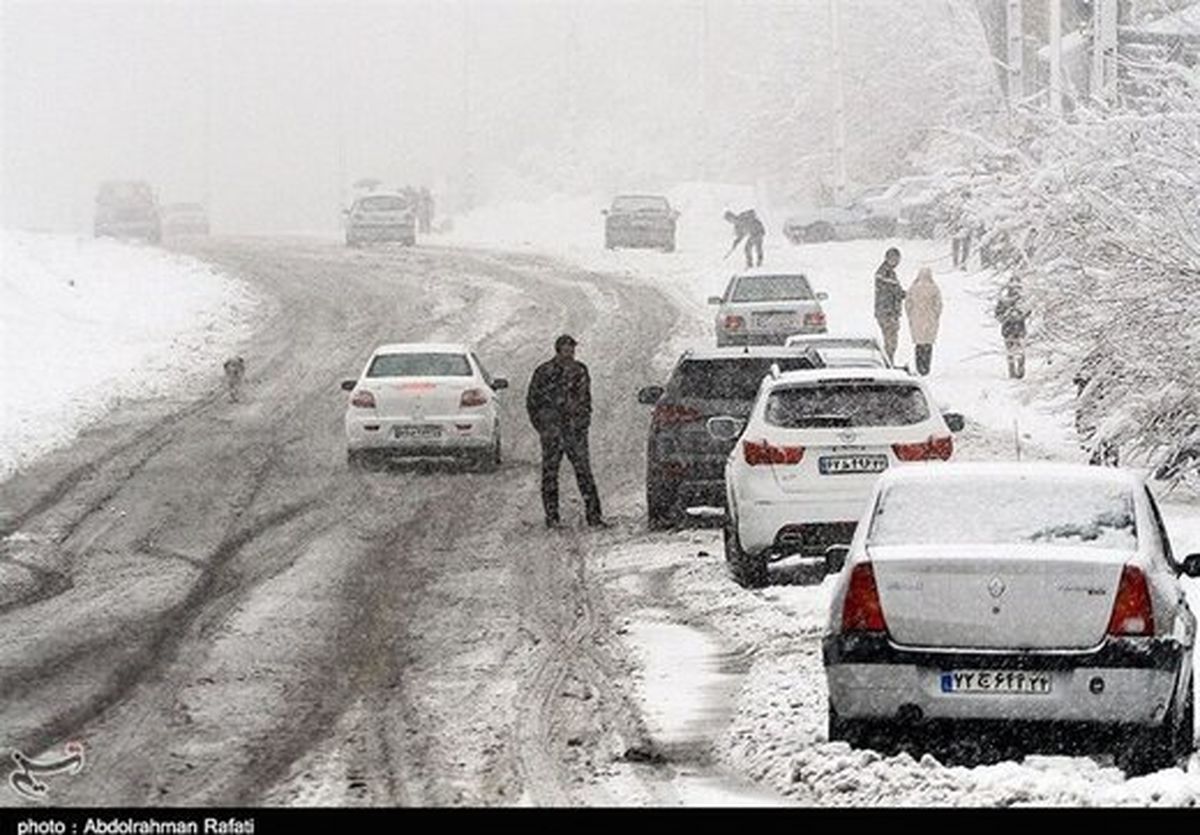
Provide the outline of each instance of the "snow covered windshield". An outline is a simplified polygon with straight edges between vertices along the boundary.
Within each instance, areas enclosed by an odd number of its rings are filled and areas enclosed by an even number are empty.
[[[926,421],[931,413],[922,390],[916,385],[849,381],[839,382],[825,381],[820,384],[778,389],[769,395],[765,409],[765,420],[770,425],[786,428],[906,426]]]
[[[731,300],[735,302],[747,302],[789,300],[813,300],[813,292],[805,276],[801,275],[769,275],[767,276],[743,276],[737,282]]]
[[[1090,481],[972,478],[957,477],[893,485],[882,494],[871,522],[867,545],[973,544],[1085,546],[1105,549],[1136,550],[1137,538],[1134,505],[1129,491],[1119,486],[1098,484]]]
[[[673,381],[680,397],[744,401],[750,403],[755,399],[762,380],[769,373],[772,364],[778,364],[783,371],[810,369],[814,364],[806,357],[765,357],[744,357],[715,360],[691,360],[681,363]]]
[[[420,377],[471,376],[473,372],[465,355],[450,353],[400,353],[398,354],[382,354],[375,357],[371,364],[366,376],[370,378],[383,377]]]
[[[406,209],[406,204],[403,198],[396,196],[377,196],[364,198],[360,201],[359,206],[360,210],[369,211],[398,211]]]
[[[644,211],[663,212],[669,212],[669,204],[665,198],[652,196],[627,196],[615,198],[611,209],[615,212],[640,212]]]

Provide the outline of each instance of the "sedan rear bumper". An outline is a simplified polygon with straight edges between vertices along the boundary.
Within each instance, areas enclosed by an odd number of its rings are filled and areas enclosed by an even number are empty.
[[[485,414],[459,417],[423,419],[419,421],[378,419],[367,417],[357,417],[346,420],[347,449],[351,451],[373,451],[400,456],[436,456],[484,450],[494,444],[493,424]],[[436,427],[436,431],[414,431],[419,427]]]
[[[900,648],[884,637],[826,636],[823,647],[831,710],[844,719],[890,720],[905,716],[923,719],[1079,722],[1152,725],[1161,723],[1169,708],[1184,660],[1184,649],[1177,641],[1156,639],[1111,639],[1095,650],[1076,652],[1035,652],[1001,653]],[[956,673],[1004,677],[1010,687],[1000,692],[954,692],[948,677]],[[1050,682],[1046,692],[1011,692],[1011,686],[1034,678]]]

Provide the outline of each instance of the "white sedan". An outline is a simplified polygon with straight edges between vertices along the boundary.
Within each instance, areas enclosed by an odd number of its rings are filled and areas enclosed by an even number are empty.
[[[1200,554],[1181,559],[1173,555],[1158,509],[1140,476],[1117,469],[1070,465],[1008,464],[949,464],[897,469],[880,479],[835,586],[823,650],[829,695],[829,737],[854,744],[941,728],[943,738],[955,733],[947,726],[1023,727],[1021,746],[1052,750],[1065,742],[1110,750],[1129,774],[1169,767],[1194,749],[1193,649],[1197,625],[1180,585],[1180,575],[1200,576]]]
[[[496,392],[508,387],[507,379],[490,377],[471,348],[460,344],[385,344],[374,351],[357,380],[343,380],[342,389],[352,393],[344,418],[350,467],[391,457],[464,457],[483,470],[495,470],[501,462],[500,420]]]
[[[726,462],[727,514],[725,528],[725,553],[734,577],[743,586],[761,586],[767,582],[769,561],[796,554],[824,558],[830,546],[849,543],[879,474],[901,463],[949,459],[954,451],[951,429],[961,429],[962,417],[939,412],[925,381],[895,369],[827,368],[771,374],[764,379],[754,406],[737,445]],[[735,436],[739,427],[733,417],[710,418],[709,429],[715,435]],[[832,561],[828,566],[835,571],[841,564]]]

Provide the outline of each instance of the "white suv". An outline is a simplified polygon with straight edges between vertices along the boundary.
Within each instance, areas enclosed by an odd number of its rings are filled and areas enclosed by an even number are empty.
[[[764,379],[750,416],[726,464],[727,514],[725,528],[725,549],[735,580],[748,587],[766,584],[770,559],[799,554],[821,558],[837,553],[831,546],[849,543],[879,474],[903,462],[950,459],[954,447],[951,430],[962,429],[961,415],[941,415],[925,382],[895,369],[829,368],[772,374]],[[734,436],[740,427],[734,418],[712,418],[708,428],[715,436]],[[830,556],[827,567],[835,571],[841,566]]]
[[[471,350],[462,344],[386,344],[374,350],[359,379],[342,381],[342,389],[352,393],[345,417],[349,466],[356,468],[367,462],[396,457],[453,457],[469,459],[482,470],[495,470],[501,462],[500,420],[496,392],[508,387],[507,379],[491,377]]]

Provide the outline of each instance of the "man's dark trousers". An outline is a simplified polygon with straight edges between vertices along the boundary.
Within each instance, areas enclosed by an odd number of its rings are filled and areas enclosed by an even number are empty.
[[[763,236],[759,236],[751,235],[747,240],[745,246],[745,254],[747,267],[761,266],[763,258]],[[754,255],[758,256],[756,264]]]
[[[591,470],[588,443],[588,429],[562,428],[558,426],[553,426],[540,433],[542,452],[542,495],[545,517],[548,522],[558,522],[560,518],[559,508],[558,474],[564,454],[569,459],[575,471],[577,483],[584,500],[587,520],[590,524],[598,522],[603,518],[596,484]]]

